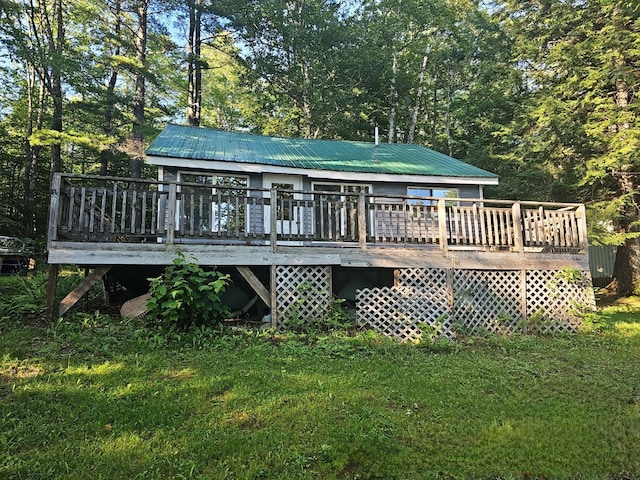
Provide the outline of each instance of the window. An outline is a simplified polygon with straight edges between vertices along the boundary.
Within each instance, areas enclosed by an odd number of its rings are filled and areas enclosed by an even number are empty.
[[[437,199],[442,198],[458,198],[458,193],[457,189],[448,189],[424,187],[407,187],[407,195],[421,197],[433,197]],[[408,202],[415,205],[425,204],[430,205],[437,205],[437,200],[425,200],[413,199]],[[447,205],[457,203],[455,202],[447,202]]]
[[[327,183],[313,183],[313,191],[331,192],[342,193],[358,193],[362,192],[367,193],[371,193],[372,189],[370,185],[364,184],[349,184]],[[335,196],[331,195],[329,199],[332,200],[338,200],[342,197],[336,194]]]
[[[281,220],[294,220],[294,216],[291,208],[294,197],[293,191],[294,189],[294,185],[290,183],[280,183],[272,182],[271,184],[272,188],[276,188],[278,191],[278,195],[277,218]]]
[[[230,188],[237,187],[244,188],[248,187],[248,178],[228,175],[212,175],[202,174],[180,173],[180,182],[187,183],[196,183],[214,187],[217,186]],[[182,191],[192,191],[193,187],[183,187]],[[237,193],[242,193],[240,189]]]
[[[188,185],[181,185],[180,191],[181,195],[183,218],[186,226],[193,225],[195,229],[200,231],[236,233],[244,232],[246,225],[246,204],[245,197],[247,197],[248,178],[230,175],[216,175],[197,173],[186,173],[180,172],[180,183],[202,184],[204,188]]]

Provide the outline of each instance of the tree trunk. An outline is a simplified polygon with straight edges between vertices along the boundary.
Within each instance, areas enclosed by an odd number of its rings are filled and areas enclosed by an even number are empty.
[[[201,23],[202,11],[201,0],[188,0],[189,12],[189,27],[188,50],[188,107],[187,116],[188,124],[192,126],[199,126],[201,118],[202,76],[201,47]]]
[[[62,133],[63,129],[63,103],[62,80],[62,67],[61,63],[63,58],[64,40],[64,30],[63,19],[62,0],[54,0],[53,5],[53,11],[50,18],[46,9],[46,2],[41,2],[40,4],[42,19],[44,23],[49,49],[53,58],[49,66],[50,70],[48,89],[52,97],[53,109],[51,121],[51,130]],[[61,148],[61,143],[57,141],[51,144],[51,173],[62,171]]]
[[[414,143],[415,134],[419,113],[420,106],[423,94],[424,88],[424,82],[425,72],[428,61],[428,56],[424,54],[422,62],[418,80],[418,86],[417,90],[411,118],[411,121],[408,132],[407,143],[412,144]]]
[[[630,238],[622,245],[618,247],[616,255],[612,277],[612,282],[605,288],[617,296],[628,296],[640,293],[640,241],[635,238]]]
[[[389,122],[388,143],[395,143],[396,139],[396,106],[398,94],[397,89],[397,53],[394,51],[392,59],[392,73],[390,95],[390,105]]]
[[[108,136],[113,135],[113,120],[115,108],[115,89],[118,78],[118,72],[117,68],[113,67],[111,73],[107,86],[105,97],[105,107],[104,114],[103,133]],[[100,160],[101,164],[100,173],[101,176],[106,176],[109,171],[109,163],[112,158],[112,151],[109,149],[105,149],[100,152]],[[115,23],[114,30],[116,39],[120,37],[122,21],[121,14],[121,1],[117,0],[115,4]],[[117,58],[121,53],[120,42],[116,42],[113,54]]]
[[[45,87],[42,81],[37,82],[37,76],[33,67],[27,66],[26,78],[27,80],[27,88],[28,110],[27,129],[25,137],[25,151],[26,161],[24,177],[24,205],[23,222],[24,236],[31,237],[36,229],[35,216],[35,205],[36,189],[41,148],[40,146],[31,146],[30,137],[34,131],[42,128],[44,109]],[[37,113],[34,99],[35,95],[36,83],[38,83]]]
[[[447,142],[449,156],[453,156],[453,143],[451,133],[451,113],[452,93],[451,95],[452,85],[451,72],[447,79],[446,96],[445,126]]]
[[[640,239],[631,237],[626,239],[625,243],[618,247],[612,277],[612,283],[606,288],[619,296],[628,296],[633,294],[640,293]],[[624,217],[619,226],[622,233],[631,234],[638,232],[639,228],[637,223],[640,219],[640,209],[635,201],[629,203],[624,213]],[[636,176],[632,172],[628,174],[621,172],[617,176],[619,188],[622,193],[631,197],[636,197],[638,189],[635,180]]]
[[[133,147],[131,153],[131,178],[141,178],[142,174],[142,165],[144,146],[144,142],[143,127],[145,122],[146,78],[145,72],[146,66],[147,35],[148,21],[148,12],[149,0],[139,0],[137,7],[138,24],[135,39],[137,67],[135,82],[135,93],[133,105],[133,127],[132,131]]]
[[[624,244],[618,247],[611,282],[607,289],[614,292],[618,296],[627,296],[640,293],[640,240],[636,238],[627,238]],[[638,190],[636,182],[635,167],[631,165],[625,165],[617,176],[619,189],[622,194],[633,200],[628,202],[624,216],[619,226],[622,232],[627,234],[639,232],[638,222],[640,218],[640,207],[638,207]],[[614,101],[621,110],[627,109],[629,105],[629,87],[624,79],[618,78],[616,82],[616,92],[614,96]],[[610,131],[615,134],[628,129],[629,125],[626,121],[613,125]],[[620,68],[624,67],[624,62],[619,60]]]
[[[432,102],[431,122],[430,126],[431,134],[431,148],[436,149],[436,142],[437,124],[436,126],[437,118],[437,85],[435,79],[434,80]]]

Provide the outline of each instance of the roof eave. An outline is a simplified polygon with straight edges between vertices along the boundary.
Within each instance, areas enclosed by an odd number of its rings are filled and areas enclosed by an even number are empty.
[[[169,157],[147,154],[147,163],[154,165],[168,167],[185,168],[204,171],[219,171],[237,173],[271,173],[305,175],[311,178],[318,179],[338,180],[358,182],[369,182],[418,183],[422,184],[429,183],[467,185],[498,185],[499,180],[498,176],[451,176],[429,175],[400,174],[362,172],[356,172],[337,170],[326,170],[289,167],[251,163],[189,159],[174,157]]]

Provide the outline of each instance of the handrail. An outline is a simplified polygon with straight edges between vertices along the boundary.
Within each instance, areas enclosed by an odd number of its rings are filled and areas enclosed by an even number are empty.
[[[53,175],[48,236],[49,244],[61,240],[84,242],[150,241],[171,243],[190,242],[239,242],[276,247],[284,242],[348,246],[364,249],[373,245],[409,246],[430,245],[442,249],[461,248],[491,250],[585,252],[587,247],[585,208],[582,204],[463,198],[444,198],[352,192],[284,190],[237,186],[217,186],[180,182],[57,173]]]

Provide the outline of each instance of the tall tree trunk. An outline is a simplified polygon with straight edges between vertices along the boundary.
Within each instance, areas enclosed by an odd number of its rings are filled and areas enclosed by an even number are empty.
[[[626,240],[624,244],[618,247],[612,277],[612,282],[607,288],[614,291],[619,296],[627,296],[640,293],[640,239],[631,237]],[[640,220],[640,207],[638,203],[640,196],[633,165],[627,165],[618,175],[618,183],[620,192],[629,198],[624,218],[620,224],[621,231],[626,234],[635,233],[640,231],[638,224]],[[623,78],[618,78],[615,85],[616,89],[614,100],[620,110],[628,109],[630,97],[628,84]],[[615,135],[629,129],[629,124],[626,120],[615,125],[609,130]],[[620,67],[624,68],[624,61],[622,56],[619,62]]]
[[[41,147],[31,145],[30,138],[34,131],[42,128],[44,111],[44,101],[46,92],[44,83],[38,80],[35,70],[32,66],[27,66],[26,70],[28,111],[27,116],[27,129],[25,139],[25,153],[26,161],[24,177],[24,193],[23,232],[26,237],[32,237],[36,228],[35,218],[36,188],[38,175]],[[33,99],[35,98],[36,82],[38,93],[37,100]],[[37,113],[36,110],[36,100],[37,102]]]
[[[453,156],[453,144],[451,132],[451,117],[452,87],[452,75],[450,71],[447,79],[446,94],[446,103],[445,122],[445,126],[447,142],[448,152],[449,156]]]
[[[51,123],[51,130],[62,133],[63,129],[63,103],[62,80],[62,67],[64,44],[64,28],[63,19],[62,0],[54,0],[52,5],[53,9],[50,16],[47,10],[47,2],[39,2],[41,18],[44,23],[44,31],[46,36],[50,54],[52,58],[49,66],[50,72],[49,74],[48,89],[52,99],[53,109]],[[50,169],[52,173],[62,171],[61,148],[61,143],[57,141],[51,144],[51,164]]]
[[[419,114],[420,106],[423,94],[424,88],[424,82],[425,72],[428,61],[428,56],[424,54],[421,66],[418,81],[418,87],[416,93],[415,100],[411,117],[411,121],[408,132],[407,143],[412,144],[414,143],[415,133],[416,128]]]
[[[189,12],[189,27],[188,50],[188,107],[187,116],[188,124],[192,126],[199,126],[201,121],[202,77],[201,44],[202,0],[188,0]]]
[[[142,166],[144,146],[144,140],[143,129],[145,121],[146,83],[146,64],[147,42],[148,12],[149,0],[139,0],[137,7],[138,24],[135,39],[137,68],[135,82],[135,90],[133,106],[133,126],[132,130],[133,148],[131,153],[131,161],[130,172],[132,178],[141,178],[142,174]]]
[[[624,244],[620,245],[617,249],[612,276],[612,282],[606,288],[618,296],[627,296],[640,293],[640,239],[631,237],[626,240]],[[618,178],[619,187],[622,192],[635,200],[626,209],[624,217],[619,227],[623,234],[635,233],[639,231],[638,223],[640,219],[640,208],[637,203],[638,197],[638,186],[636,185],[634,172],[629,173],[620,172]]]
[[[302,76],[303,80],[302,97],[302,108],[305,124],[305,129],[304,138],[313,138],[314,136],[313,116],[310,98],[310,92],[312,88],[308,62],[304,59],[301,63]]]
[[[115,89],[118,78],[118,72],[117,68],[113,67],[110,75],[105,94],[105,107],[104,114],[103,133],[110,137],[113,133],[113,120],[115,109]],[[100,152],[100,175],[105,176],[109,173],[109,163],[113,156],[111,149],[105,149]],[[121,0],[116,0],[115,5],[115,22],[114,31],[116,39],[120,38],[122,22],[121,11]],[[117,39],[113,53],[115,57],[119,56],[121,52],[120,42]]]
[[[432,107],[430,127],[431,133],[431,148],[436,149],[437,117],[437,83],[435,78],[434,80],[432,100]]]
[[[396,106],[398,94],[397,89],[397,52],[394,52],[392,59],[392,74],[390,92],[390,105],[389,122],[388,143],[395,143],[396,131]]]

